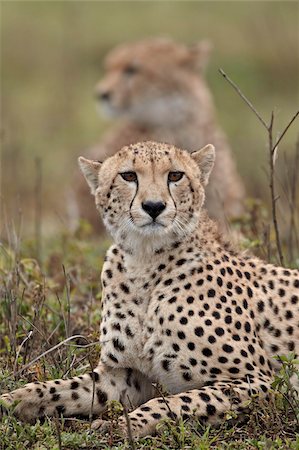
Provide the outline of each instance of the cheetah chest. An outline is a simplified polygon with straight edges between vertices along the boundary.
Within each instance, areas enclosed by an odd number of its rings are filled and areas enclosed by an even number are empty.
[[[147,310],[150,297],[150,286],[142,277],[130,279],[123,276],[116,281],[111,280],[104,289],[103,302],[103,316],[101,324],[101,360],[105,363],[117,367],[129,367],[144,371],[148,369],[148,361],[143,357],[146,340],[146,334],[144,333],[147,314]]]

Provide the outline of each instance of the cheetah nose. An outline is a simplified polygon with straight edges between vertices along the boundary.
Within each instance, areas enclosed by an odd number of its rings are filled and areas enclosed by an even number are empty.
[[[99,91],[97,92],[96,93],[96,99],[99,100],[104,101],[108,101],[106,102],[110,101],[111,97],[111,92],[109,91]]]
[[[162,211],[166,208],[166,204],[160,201],[156,202],[150,201],[145,201],[147,202],[142,202],[142,208],[154,219],[160,215]]]

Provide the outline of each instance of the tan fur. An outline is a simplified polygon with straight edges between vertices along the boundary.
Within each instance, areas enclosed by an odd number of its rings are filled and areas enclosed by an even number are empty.
[[[211,145],[191,154],[170,145],[146,142],[127,147],[101,164],[80,157],[79,162],[104,221],[115,242],[107,252],[102,272],[103,301],[100,339],[101,349],[100,361],[94,372],[68,380],[60,380],[29,384],[20,389],[2,396],[3,401],[10,404],[15,400],[20,400],[14,412],[19,418],[30,421],[45,415],[63,414],[67,416],[92,413],[99,415],[106,411],[108,400],[119,400],[132,410],[129,414],[133,436],[142,436],[153,433],[160,420],[168,417],[173,419],[195,417],[204,422],[217,424],[224,418],[227,411],[244,412],[254,394],[268,401],[271,394],[271,382],[280,365],[272,356],[299,352],[299,272],[265,263],[258,259],[235,252],[220,236],[215,225],[207,216],[202,207],[205,195],[204,191],[214,162],[215,152]],[[157,397],[158,393],[153,383],[159,382],[170,393],[165,399]],[[122,416],[117,423],[126,436],[127,424]],[[105,431],[107,424],[100,419],[92,425]]]
[[[119,46],[108,54],[105,63],[105,74],[103,80],[96,86],[96,94],[99,98],[104,94],[110,94],[109,100],[100,102],[105,113],[119,119],[119,123],[104,136],[99,144],[88,153],[90,158],[102,161],[113,154],[125,145],[140,141],[151,140],[170,143],[182,148],[193,151],[208,143],[214,144],[217,149],[217,159],[208,189],[206,205],[210,215],[223,225],[227,223],[227,219],[238,216],[243,212],[244,186],[238,174],[231,150],[223,133],[216,122],[213,102],[210,91],[204,79],[204,69],[207,63],[210,47],[205,40],[195,46],[189,47],[168,39],[156,38]],[[87,195],[85,183],[82,178],[78,185],[77,192],[80,215],[88,219],[94,225],[99,223],[98,218]]]

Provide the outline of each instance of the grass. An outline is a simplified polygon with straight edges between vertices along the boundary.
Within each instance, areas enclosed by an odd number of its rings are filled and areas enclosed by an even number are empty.
[[[213,41],[215,49],[207,75],[215,100],[219,118],[230,139],[242,174],[247,184],[249,195],[246,214],[234,226],[240,230],[245,238],[242,245],[265,259],[278,262],[270,214],[268,188],[266,135],[254,116],[217,73],[220,66],[234,79],[263,115],[268,118],[272,109],[276,112],[275,134],[283,129],[298,104],[298,66],[297,22],[299,7],[295,2],[90,2],[27,2],[1,2],[2,74],[1,81],[3,122],[1,134],[2,152],[1,206],[0,247],[0,389],[11,390],[31,381],[78,375],[96,365],[99,353],[99,325],[101,318],[99,276],[108,240],[95,239],[84,221],[74,233],[69,231],[65,211],[65,199],[62,193],[69,188],[76,166],[76,155],[98,140],[110,124],[95,115],[91,89],[102,73],[102,60],[106,52],[117,43],[150,35],[165,34],[189,43],[208,37]],[[237,425],[230,413],[221,428],[202,427],[197,421],[162,424],[158,436],[135,441],[135,447],[142,449],[299,449],[298,400],[290,384],[290,374],[298,374],[297,361],[290,355],[282,358],[282,370],[274,379],[275,397],[271,404],[260,404],[256,397],[250,401],[251,414]],[[22,424],[11,415],[5,416],[0,425],[0,449],[128,449],[130,444],[118,439],[113,428],[120,405],[112,404],[110,408],[111,432],[101,437],[85,421],[49,419],[34,425]],[[298,199],[292,192],[297,180],[295,143],[297,136],[294,126],[282,142],[276,167],[276,180],[280,197],[277,203],[286,266],[299,267],[299,244],[296,232]],[[39,176],[41,211],[38,221],[43,234],[34,233],[36,209],[35,184]],[[58,347],[30,364],[35,359],[72,335],[83,336]],[[42,164],[41,173],[36,173],[36,157]]]

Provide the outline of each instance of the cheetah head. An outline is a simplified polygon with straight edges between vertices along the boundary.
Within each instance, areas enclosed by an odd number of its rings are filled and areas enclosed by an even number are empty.
[[[186,116],[189,106],[194,101],[193,86],[200,84],[202,93],[202,102],[204,102],[204,111],[208,108],[208,95],[203,76],[203,70],[206,64],[210,50],[210,44],[206,41],[202,41],[191,47],[176,42],[166,38],[149,38],[145,40],[119,45],[109,53],[105,60],[105,73],[103,79],[96,85],[95,92],[97,104],[104,113],[111,117],[127,117],[143,125],[156,126],[166,122],[170,124],[177,123]]]
[[[213,146],[209,145],[190,154],[171,145],[152,142],[142,142],[125,147],[102,163],[88,160],[82,157],[79,158],[79,165],[95,198],[96,204],[106,227],[118,244],[132,252],[147,247],[154,250],[181,240],[194,231],[199,221],[202,206],[205,198],[204,189],[206,185],[215,160],[215,150]]]

